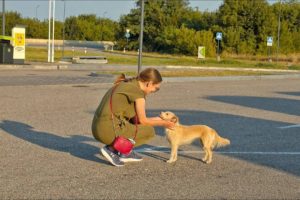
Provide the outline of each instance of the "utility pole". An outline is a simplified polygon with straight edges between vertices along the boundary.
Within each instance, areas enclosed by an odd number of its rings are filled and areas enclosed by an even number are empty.
[[[37,18],[38,11],[38,7],[39,9],[40,5],[38,5],[37,4],[36,8],[35,12],[36,10],[35,15],[36,20],[38,17]]]
[[[55,32],[55,0],[53,0],[53,11],[52,9],[53,13],[52,18],[53,18],[52,25],[52,49],[51,62],[54,62],[54,49],[55,45],[54,47],[55,36],[54,38]]]
[[[2,34],[4,37],[5,33],[5,0],[2,0]]]
[[[48,22],[49,26],[48,27],[48,62],[51,62],[51,52],[52,54],[51,47],[51,40],[50,42],[51,34],[51,16],[52,4],[52,0],[49,0],[49,9]]]
[[[63,21],[63,39],[62,54],[62,59],[64,57],[64,53],[65,41],[65,14],[66,4],[65,0],[63,0],[64,2],[64,6]]]
[[[280,49],[280,37],[281,21],[281,0],[279,0],[279,10],[278,21],[278,25],[277,40],[277,53],[276,51],[277,57],[276,55],[277,59],[276,61],[278,64]]]
[[[54,62],[54,34],[55,28],[54,30],[55,20],[55,0],[49,0],[49,14],[48,21],[49,25],[48,30],[48,62]],[[52,19],[52,46],[51,43],[51,17]]]
[[[141,14],[140,29],[139,45],[139,50],[138,65],[138,73],[140,73],[142,65],[142,53],[143,41],[143,37],[144,21],[144,0],[140,0],[141,6]]]

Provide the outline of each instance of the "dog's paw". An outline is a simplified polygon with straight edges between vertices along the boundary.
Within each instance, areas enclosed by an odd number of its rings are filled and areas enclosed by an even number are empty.
[[[210,160],[204,161],[206,164],[211,164],[212,161]]]
[[[166,162],[171,164],[171,163],[175,162],[171,160],[167,160]]]

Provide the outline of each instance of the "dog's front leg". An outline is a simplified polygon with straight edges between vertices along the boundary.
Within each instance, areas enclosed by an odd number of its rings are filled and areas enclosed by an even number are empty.
[[[171,152],[170,159],[166,162],[171,163],[172,163],[176,161],[177,159],[177,157],[178,145],[172,144],[171,148]]]

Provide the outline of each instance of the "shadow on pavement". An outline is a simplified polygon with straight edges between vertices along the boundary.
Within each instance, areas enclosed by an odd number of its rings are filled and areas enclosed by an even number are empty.
[[[180,123],[185,125],[200,124],[204,124],[213,128],[218,132],[220,136],[227,138],[231,140],[231,145],[223,148],[215,149],[215,152],[224,152],[224,155],[244,160],[253,163],[283,171],[299,176],[300,176],[300,172],[297,166],[300,164],[300,147],[299,143],[300,139],[299,128],[293,128],[285,129],[279,128],[292,124],[269,120],[240,116],[236,115],[202,111],[180,110],[169,110],[179,115]],[[157,116],[162,110],[150,110],[146,113],[150,116]],[[165,137],[164,128],[155,128],[158,136]],[[191,144],[200,149],[199,141],[197,141]],[[198,154],[190,158],[200,160],[201,156]],[[165,156],[168,158],[169,154]]]
[[[242,96],[210,96],[206,98],[210,100],[217,101],[227,103],[244,106],[264,110],[278,112],[293,115],[300,116],[300,105],[299,107],[300,101],[298,100],[289,99],[281,98],[274,98],[262,97]]]
[[[155,159],[160,160],[165,162],[169,159],[170,155],[170,147],[166,147],[164,148],[160,147],[159,150],[162,151],[168,151],[166,152],[165,152],[164,156],[158,155],[157,156],[158,152],[156,153],[144,151],[145,152],[139,152],[139,153]],[[183,149],[179,148],[178,152],[182,158],[183,157],[193,160],[195,160],[203,162],[201,158],[197,155],[197,157],[190,156],[186,154],[182,154],[179,152]],[[151,149],[155,149],[157,147],[155,146],[146,144],[139,147],[137,147],[136,150],[138,151],[140,149],[147,149],[147,148]],[[158,153],[161,154],[161,152]],[[200,146],[199,147],[200,149]]]
[[[178,115],[180,119],[180,123],[185,125],[200,124],[204,124],[214,128],[221,136],[231,140],[231,145],[224,148],[216,149],[215,152],[222,151],[223,155],[232,157],[256,164],[272,168],[300,176],[299,166],[300,162],[300,158],[299,154],[293,154],[293,152],[300,153],[300,147],[299,143],[300,139],[299,128],[280,129],[291,124],[287,123],[269,120],[222,113],[190,110],[170,110]],[[24,123],[13,121],[5,120],[0,123],[0,128],[12,135],[16,137],[48,149],[69,153],[74,156],[82,159],[108,164],[108,162],[97,157],[95,155],[99,154],[99,148],[85,142],[95,141],[92,137],[75,135],[68,137],[63,137],[50,133],[34,130],[34,128]],[[164,161],[169,158],[169,153],[156,155],[156,154],[146,152],[145,155]],[[157,116],[163,110],[147,110],[147,116]],[[180,156],[200,161],[201,155],[181,155]],[[158,136],[165,137],[164,129],[160,127],[155,129]],[[191,143],[200,149],[199,142]],[[150,145],[144,145],[143,147],[155,147]],[[257,154],[254,152],[262,152],[262,154]],[[280,154],[280,152],[285,152],[288,154]],[[272,151],[274,154],[267,154]],[[239,103],[233,100],[234,103],[239,104]]]
[[[24,123],[13,121],[7,120],[3,120],[0,124],[0,128],[10,134],[16,137],[32,143],[42,147],[57,151],[69,153],[74,156],[83,159],[91,161],[98,162],[106,164],[110,164],[108,162],[97,157],[95,155],[99,154],[99,148],[89,144],[84,143],[90,141],[96,141],[90,137],[79,135],[73,135],[69,137],[64,137],[60,136],[50,133],[39,131],[34,130],[34,128]]]
[[[276,92],[279,94],[283,94],[293,96],[300,96],[300,92]]]

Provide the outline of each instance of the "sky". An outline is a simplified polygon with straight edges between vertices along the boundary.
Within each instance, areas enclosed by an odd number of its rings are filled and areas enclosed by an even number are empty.
[[[66,17],[73,16],[77,16],[81,14],[95,14],[99,17],[109,18],[113,20],[118,21],[121,15],[128,14],[132,8],[135,8],[135,0],[55,0],[55,18],[60,21],[63,21],[64,11],[65,6],[65,13]],[[23,17],[27,17],[34,18],[36,17],[40,20],[48,19],[49,4],[49,0],[5,0],[5,11],[16,11],[20,13]],[[201,11],[209,10],[207,11],[213,11],[217,10],[219,6],[223,3],[223,0],[189,0],[190,4],[190,7],[194,8],[199,7],[197,8]],[[2,0],[0,0],[1,8],[2,13]]]

